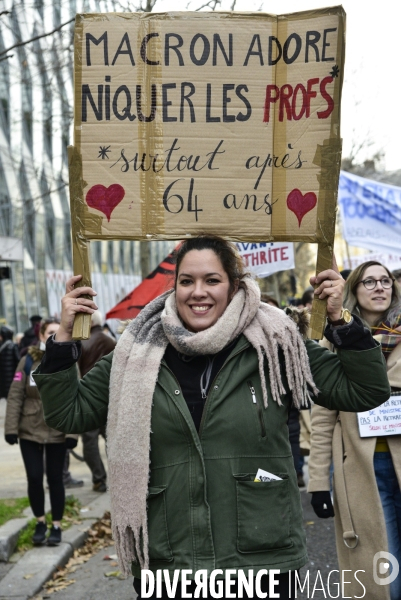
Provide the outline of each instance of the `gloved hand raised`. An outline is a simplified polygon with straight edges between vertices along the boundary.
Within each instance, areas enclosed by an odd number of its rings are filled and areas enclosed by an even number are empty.
[[[325,518],[334,517],[334,511],[331,499],[331,495],[329,491],[321,491],[317,492],[312,492],[312,497],[311,504],[316,515],[320,518]]]
[[[66,448],[70,450],[74,449],[77,445],[78,444],[78,440],[74,438],[68,437],[66,437],[65,442]]]
[[[6,434],[5,437],[5,441],[9,444],[11,445],[18,444],[18,435],[16,434]]]

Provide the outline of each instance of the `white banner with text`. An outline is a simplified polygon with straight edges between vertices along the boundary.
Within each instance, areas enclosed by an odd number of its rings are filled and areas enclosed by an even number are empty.
[[[237,247],[244,261],[245,268],[257,277],[262,278],[267,277],[277,272],[295,268],[294,255],[294,244],[291,242],[267,242],[265,243],[236,243]]]

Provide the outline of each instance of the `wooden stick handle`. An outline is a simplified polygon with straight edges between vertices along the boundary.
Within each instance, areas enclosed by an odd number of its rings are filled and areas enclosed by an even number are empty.
[[[69,167],[69,182],[70,196],[73,267],[74,275],[82,275],[82,278],[75,287],[91,286],[89,248],[89,242],[83,235],[82,231],[83,217],[82,219],[83,201],[82,161],[80,156],[75,147],[69,145],[68,149]],[[75,316],[72,335],[73,339],[78,340],[89,339],[91,327],[91,315],[87,313],[80,313]]]
[[[310,325],[308,336],[311,339],[320,340],[322,339],[326,323],[327,307],[327,299],[322,300],[318,298],[313,298]],[[316,270],[316,274],[324,270],[332,268],[333,254],[333,247],[328,245],[319,243],[318,248]]]

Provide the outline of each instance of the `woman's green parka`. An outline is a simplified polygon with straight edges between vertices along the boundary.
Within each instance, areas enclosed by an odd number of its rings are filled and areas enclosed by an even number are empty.
[[[287,420],[291,397],[290,393],[282,397],[283,406],[279,406],[270,396],[267,410],[263,405],[257,353],[242,335],[210,387],[198,434],[176,378],[162,360],[154,395],[151,426],[150,477],[148,503],[150,569],[183,569],[211,571],[215,569],[278,569],[282,572],[298,569],[307,562],[300,498],[288,436]],[[340,350],[335,355],[310,340],[306,344],[314,380],[320,392],[315,401],[328,408],[344,411],[365,411],[384,402],[389,396],[390,390],[380,346],[364,351]],[[40,374],[40,366],[34,377],[41,394],[47,424],[67,433],[79,433],[97,428],[106,423],[109,395],[109,381],[112,358],[111,354],[99,362],[82,380],[78,380],[76,367],[53,374]],[[278,475],[282,481],[253,482],[259,468]],[[134,563],[133,574],[140,577],[140,567]],[[267,386],[270,378],[265,370]]]

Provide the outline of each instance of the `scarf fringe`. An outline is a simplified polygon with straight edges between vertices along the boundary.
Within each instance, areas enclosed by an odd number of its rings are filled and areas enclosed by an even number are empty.
[[[282,405],[281,398],[286,392],[282,379],[279,357],[279,348],[283,351],[287,379],[289,388],[292,393],[294,405],[298,408],[308,405],[307,384],[317,396],[318,390],[314,383],[304,342],[292,318],[286,318],[281,310],[261,305],[252,323],[243,333],[256,350],[258,355],[259,372],[261,381],[265,409],[268,405],[268,395],[265,378],[264,365],[265,358],[268,364],[270,387],[273,400]],[[282,328],[282,319],[283,315],[285,320]],[[272,333],[271,328],[278,329]],[[274,316],[270,313],[275,310]]]
[[[118,561],[122,574],[127,577],[131,575],[131,563],[139,563],[141,569],[148,569],[148,534],[142,528],[138,527],[134,530],[128,525],[118,526],[113,525],[112,529]],[[143,544],[143,550],[140,549]]]

